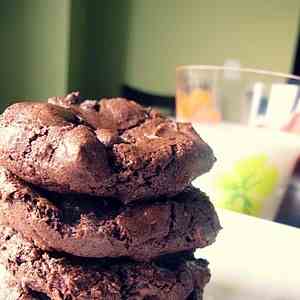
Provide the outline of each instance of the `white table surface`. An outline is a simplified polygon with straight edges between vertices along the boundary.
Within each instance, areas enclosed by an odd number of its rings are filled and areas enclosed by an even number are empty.
[[[219,234],[216,241],[213,245],[206,248],[197,250],[196,256],[209,259],[212,278],[206,289],[204,300],[300,300],[300,229],[232,212],[226,210],[218,209],[218,213],[223,229]]]

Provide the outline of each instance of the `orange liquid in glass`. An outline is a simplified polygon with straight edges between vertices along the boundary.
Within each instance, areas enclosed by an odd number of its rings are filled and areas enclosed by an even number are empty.
[[[209,123],[216,123],[221,121],[221,116],[219,112],[216,107],[211,91],[206,89],[202,89],[198,88],[200,89],[195,89],[189,93],[186,93],[180,90],[177,90],[176,97],[176,108],[177,118],[181,120],[202,122]]]

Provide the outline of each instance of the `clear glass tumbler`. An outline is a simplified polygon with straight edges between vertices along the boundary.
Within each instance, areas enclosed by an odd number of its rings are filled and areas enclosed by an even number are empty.
[[[201,137],[211,145],[217,158],[215,165],[210,172],[196,179],[193,183],[209,194],[217,206],[263,218],[274,219],[292,172],[300,153],[300,136],[287,132],[291,128],[300,128],[300,78],[295,76],[250,69],[240,69],[211,66],[185,66],[177,68],[176,104],[177,119],[192,122]],[[299,126],[294,126],[298,116]]]

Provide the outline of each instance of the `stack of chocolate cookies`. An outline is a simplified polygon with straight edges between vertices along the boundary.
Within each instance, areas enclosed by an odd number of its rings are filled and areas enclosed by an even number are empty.
[[[210,170],[215,160],[212,150],[197,134],[190,124],[177,123],[162,116],[157,112],[121,98],[96,101],[82,99],[75,91],[65,97],[54,97],[45,102],[22,102],[11,105],[3,113],[0,120],[0,279],[2,287],[0,299],[96,300],[100,299],[165,300],[202,299],[203,289],[210,277],[207,261],[193,258],[193,249],[208,246],[214,242],[220,227],[217,215],[207,196],[189,184],[194,178]]]

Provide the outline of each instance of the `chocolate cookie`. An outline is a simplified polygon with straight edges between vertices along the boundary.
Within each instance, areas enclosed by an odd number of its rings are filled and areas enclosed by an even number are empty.
[[[136,200],[162,195],[172,195],[184,189],[196,177],[210,170],[215,160],[212,150],[198,135],[189,123],[177,123],[162,116],[153,110],[144,108],[133,101],[118,98],[109,100],[105,99],[100,101],[81,101],[77,93],[73,93],[65,97],[50,98],[50,103],[37,103],[23,102],[12,105],[5,110],[0,119],[0,162],[18,176],[26,181],[52,191],[64,193],[74,192],[100,196],[117,197],[125,203]]]
[[[0,298],[1,299],[6,300],[51,300],[49,297],[42,293],[38,293],[30,291],[23,291],[22,289],[16,290],[9,287],[5,289],[7,290],[9,296],[6,298]],[[189,300],[202,300],[203,298],[202,291],[196,290],[186,299]],[[153,298],[154,297],[147,298],[145,299],[153,299]],[[86,300],[90,300],[90,298],[86,298]],[[1,290],[0,292],[0,297],[1,297]],[[156,299],[158,298],[154,298],[154,299]]]
[[[85,259],[72,257],[67,258],[44,252],[21,238],[19,234],[7,227],[0,227],[0,262],[13,274],[15,281],[22,283],[22,288],[44,294],[52,300],[90,300],[125,299],[130,300],[161,299],[184,300],[193,295],[195,289],[203,290],[210,277],[207,261],[194,259],[191,255],[177,255],[170,258],[166,257],[151,263],[139,263],[127,261]]]
[[[24,291],[23,289],[15,287],[7,286],[5,284],[4,290],[0,290],[0,299],[5,300],[51,300],[50,298],[43,293],[38,293],[31,290]],[[195,289],[190,295],[187,299],[188,300],[201,300],[203,299],[202,294],[203,296],[203,292],[201,290]],[[1,298],[1,294],[8,295],[4,297],[6,298]],[[154,299],[150,297],[145,299]],[[86,298],[86,300],[90,300],[90,298]],[[153,298],[156,299],[158,298]]]
[[[164,197],[151,201],[138,203],[125,206],[115,201],[104,199],[99,200],[83,195],[64,195],[43,191],[32,187],[21,180],[4,168],[0,166],[0,224],[12,227],[23,234],[28,240],[32,240],[36,246],[49,251],[61,251],[79,256],[92,257],[113,257],[124,256],[131,257],[137,260],[149,260],[162,254],[203,247],[213,243],[220,228],[219,221],[215,211],[207,196],[195,188],[191,187],[171,198]]]

